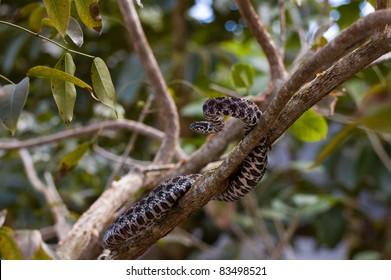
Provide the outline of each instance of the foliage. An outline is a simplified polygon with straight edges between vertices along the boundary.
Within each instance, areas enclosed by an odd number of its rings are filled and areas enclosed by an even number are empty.
[[[391,186],[390,153],[391,63],[386,61],[363,70],[302,116],[272,148],[267,175],[251,198],[247,198],[236,205],[213,202],[188,220],[182,227],[201,238],[198,246],[188,246],[186,235],[176,233],[161,240],[148,258],[267,258],[265,238],[289,240],[283,244],[286,251],[293,250],[297,258],[316,258],[319,253],[329,253],[325,258],[372,259],[390,258],[390,226],[386,221],[390,216]],[[1,142],[28,139],[86,125],[119,118],[136,120],[145,106],[151,92],[139,59],[130,47],[116,1],[71,1],[38,1],[30,3],[19,1],[1,1],[0,10],[0,67],[1,81],[0,96]],[[144,7],[138,10],[146,34],[180,112],[182,149],[190,153],[206,140],[190,133],[185,124],[201,116],[201,100],[228,92],[237,92],[245,96],[257,95],[267,87],[269,71],[266,57],[240,17],[235,3],[228,1],[186,1],[186,14],[181,20],[186,26],[185,36],[181,37],[180,26],[172,24],[178,1],[143,1]],[[82,137],[30,148],[39,177],[46,172],[56,174],[55,183],[62,198],[75,218],[82,214],[102,192],[117,163],[97,153],[99,146],[120,156],[125,149],[130,135],[126,132],[99,131],[94,137]],[[46,243],[55,245],[58,239],[54,235],[43,236],[42,232],[54,223],[49,207],[40,193],[34,190],[25,174],[18,152],[0,150],[0,208],[9,210],[4,225],[0,230],[1,258],[52,258]],[[370,1],[336,1],[333,5],[320,1],[286,1],[285,62],[287,69],[296,67],[326,41],[364,15],[374,4]],[[280,34],[279,11],[275,1],[253,1],[273,39],[277,42]],[[156,141],[139,136],[130,157],[140,160],[151,160],[159,147]],[[148,111],[144,123],[153,126],[159,126],[155,106]],[[15,235],[27,229],[22,235],[36,241],[33,249],[25,247]],[[303,253],[302,239],[314,244],[312,252]],[[335,20],[328,32],[320,32],[328,23],[329,15]],[[248,249],[246,239],[256,244],[256,250]],[[209,14],[199,14],[199,5],[204,5]],[[210,85],[216,85],[225,90],[217,93]],[[307,52],[297,61],[297,54]],[[127,173],[127,166],[117,177]],[[65,2],[65,7],[56,2]],[[287,237],[290,230],[295,233]]]

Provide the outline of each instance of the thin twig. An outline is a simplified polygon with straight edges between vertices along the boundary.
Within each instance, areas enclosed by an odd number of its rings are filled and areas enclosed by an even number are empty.
[[[4,80],[10,84],[15,84],[13,81],[3,75],[0,74],[0,78]]]
[[[275,245],[267,227],[265,221],[264,217],[262,213],[259,209],[255,196],[247,196],[242,198],[243,203],[242,204],[244,208],[249,215],[252,219],[253,223],[253,227],[256,233],[260,238],[265,247],[268,256],[272,255],[273,250]]]
[[[94,145],[93,147],[94,151],[101,155],[101,156],[110,160],[114,162],[121,163],[123,159],[123,157],[110,152],[107,150],[103,148],[98,145]],[[131,158],[126,158],[124,164],[125,164],[129,166],[131,170],[141,171],[144,168],[152,164],[152,162],[151,161],[147,161],[139,160]]]
[[[275,248],[272,253],[273,258],[276,259],[281,259],[283,256],[284,250],[287,246],[288,245],[290,240],[291,240],[294,233],[297,229],[299,225],[299,223],[302,217],[302,213],[299,211],[300,212],[296,213],[291,221],[287,230],[285,230],[283,235],[279,242],[277,243]]]
[[[121,161],[120,161],[110,175],[106,183],[106,188],[108,188],[112,183],[121,170],[128,156],[132,150],[138,136],[138,133],[133,133],[130,138],[124,152],[123,153]],[[153,99],[151,95],[149,95],[143,109],[140,114],[137,121],[139,123],[143,123],[146,116],[151,106],[152,102]]]
[[[260,249],[260,246],[254,242],[240,226],[238,223],[231,223],[230,226],[231,231],[236,235],[243,245],[244,244],[247,248],[247,249],[251,251],[257,259],[265,259],[264,255]]]
[[[132,0],[119,0],[119,6],[123,17],[125,21],[125,25],[129,36],[132,40],[133,46],[141,61],[148,79],[155,92],[156,100],[158,108],[159,118],[163,125],[165,134],[161,145],[155,157],[154,162],[157,163],[166,163],[170,161],[174,155],[179,135],[179,119],[177,109],[171,95],[170,95],[162,74],[144,33],[138,16]]]
[[[4,141],[0,142],[0,149],[5,150],[13,150],[23,148],[28,148],[41,145],[65,140],[66,139],[75,137],[86,136],[100,131],[106,129],[127,129],[131,131],[139,133],[149,137],[153,139],[160,140],[164,137],[164,133],[156,129],[146,125],[129,120],[118,120],[114,121],[107,121],[69,130],[45,136],[39,137],[32,139],[21,141]]]
[[[74,50],[71,49],[65,46],[64,46],[57,42],[38,33],[36,33],[30,30],[23,27],[9,22],[3,21],[0,20],[0,24],[5,24],[24,31],[30,34],[39,38],[47,41],[55,45],[68,52],[74,53],[80,55],[94,59],[96,57],[88,54],[87,54]]]
[[[164,133],[154,128],[138,122],[130,120],[117,120],[115,121],[106,121],[101,123],[93,124],[87,126],[53,134],[32,139],[21,141],[0,141],[0,150],[14,150],[24,148],[28,148],[51,143],[62,141],[66,139],[75,137],[86,136],[100,131],[106,129],[126,129],[143,135],[157,140],[162,140],[164,136]],[[178,160],[186,159],[186,155],[181,148],[177,144],[176,149],[176,156]]]
[[[177,167],[177,164],[166,164],[156,165],[149,161],[145,161],[137,160],[130,158],[126,158],[124,164],[130,165],[131,169],[131,170],[143,173],[155,171],[158,171],[174,169]],[[114,154],[109,152],[102,148],[96,145],[95,144],[94,149],[95,151],[104,157],[116,162],[122,162],[123,158],[122,156],[118,156]]]
[[[277,233],[279,239],[282,240],[286,234],[286,230],[283,221],[279,219],[273,219],[273,223]],[[285,258],[288,259],[296,259],[291,245],[287,242],[284,247]]]
[[[179,238],[185,239],[186,245],[191,245],[200,250],[207,253],[212,251],[214,248],[208,244],[204,242],[193,234],[190,233],[183,229],[179,227],[177,227],[169,234],[172,234],[175,238],[175,235],[179,235],[181,237]]]

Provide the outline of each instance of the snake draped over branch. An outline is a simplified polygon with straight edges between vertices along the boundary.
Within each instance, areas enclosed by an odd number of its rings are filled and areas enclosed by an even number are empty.
[[[103,247],[110,250],[110,256],[115,258],[116,251],[120,248],[125,247],[129,248],[133,246],[134,240],[142,230],[153,226],[156,222],[164,217],[173,206],[192,186],[198,179],[202,177],[202,174],[191,174],[189,175],[176,177],[168,180],[162,183],[152,191],[143,199],[127,210],[116,219],[112,223],[108,228],[103,238]],[[225,115],[240,119],[244,125],[245,135],[247,135],[258,122],[262,114],[256,104],[249,100],[245,99],[229,97],[218,97],[207,100],[203,106],[203,113],[206,121],[193,122],[190,126],[191,130],[207,134],[221,131],[225,125],[224,118]],[[267,164],[267,153],[268,147],[267,138],[262,138],[257,146],[248,154],[234,174],[230,177],[227,189],[222,193],[214,198],[215,200],[228,201],[235,201],[252,191],[264,175]]]

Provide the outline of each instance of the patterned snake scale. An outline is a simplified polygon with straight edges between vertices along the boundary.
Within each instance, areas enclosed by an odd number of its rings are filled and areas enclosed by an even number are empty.
[[[132,247],[133,239],[143,230],[154,225],[156,221],[162,218],[173,206],[191,187],[203,174],[191,174],[170,179],[164,182],[152,191],[143,199],[122,214],[110,225],[103,238],[103,247],[111,250],[111,254],[122,247]],[[195,122],[190,125],[190,129],[206,134],[221,131],[224,126],[224,115],[226,115],[240,119],[244,124],[245,134],[246,136],[257,123],[262,114],[258,107],[252,101],[244,99],[227,97],[218,97],[207,100],[202,107],[206,121]],[[265,171],[267,163],[267,152],[268,148],[267,139],[263,138],[260,142],[249,154],[244,160],[238,169],[230,179],[229,184],[225,192],[214,198],[215,200],[230,201],[235,201],[247,194],[256,186],[261,179]]]

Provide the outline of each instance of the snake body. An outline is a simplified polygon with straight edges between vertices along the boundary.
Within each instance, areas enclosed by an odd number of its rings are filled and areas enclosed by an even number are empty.
[[[173,206],[191,187],[203,174],[190,174],[190,175],[175,177],[164,182],[152,191],[143,199],[122,214],[110,225],[103,238],[103,247],[110,250],[112,255],[121,247],[132,247],[133,241],[140,231],[154,225],[156,221],[161,220]],[[206,134],[221,131],[224,126],[224,115],[226,115],[240,119],[244,124],[245,135],[247,135],[259,120],[262,114],[258,107],[252,101],[244,99],[229,97],[218,97],[207,100],[203,106],[203,111],[206,121],[195,122],[191,124],[190,129]],[[262,138],[260,142],[249,154],[231,177],[226,191],[214,198],[215,200],[230,201],[235,201],[247,194],[255,187],[263,176],[267,163],[267,154],[268,147],[266,138]]]

